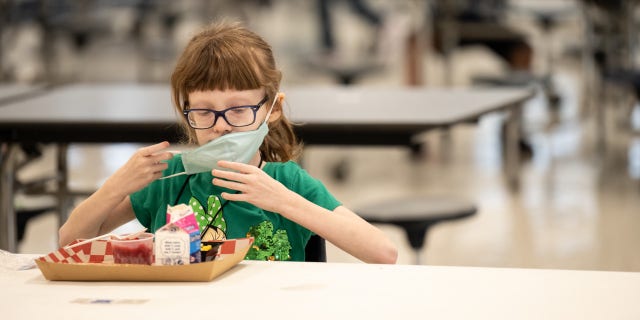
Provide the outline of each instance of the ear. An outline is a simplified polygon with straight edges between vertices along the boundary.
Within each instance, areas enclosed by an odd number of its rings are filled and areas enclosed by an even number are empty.
[[[268,121],[270,123],[272,123],[276,121],[281,117],[283,110],[283,103],[285,98],[285,94],[281,92],[280,92],[278,93],[277,94],[276,103],[275,103],[272,111]]]

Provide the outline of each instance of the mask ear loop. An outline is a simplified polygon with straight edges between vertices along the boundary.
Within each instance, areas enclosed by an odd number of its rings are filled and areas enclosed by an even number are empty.
[[[279,92],[275,97],[268,112],[264,121],[265,125],[266,124],[269,118],[271,113],[272,113],[273,108],[277,100],[280,96]]]
[[[185,172],[176,173],[171,175],[159,178],[158,180],[162,180],[175,177],[177,176],[186,175],[188,174],[185,170]]]

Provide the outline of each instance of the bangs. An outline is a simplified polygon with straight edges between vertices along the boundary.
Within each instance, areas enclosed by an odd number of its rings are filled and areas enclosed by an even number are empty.
[[[226,44],[218,45],[211,44],[203,48],[198,61],[190,65],[190,70],[185,70],[185,79],[184,88],[187,93],[195,91],[218,90],[248,90],[261,88],[265,85],[265,81],[257,70],[263,69],[257,64],[263,59],[258,59],[256,52],[252,49],[242,48],[234,48],[233,44],[224,43]]]
[[[188,99],[188,94],[195,91],[228,90],[249,90],[265,88],[270,96],[274,92],[273,83],[279,83],[281,75],[275,67],[275,63],[270,46],[254,34],[246,30],[235,27],[218,29],[214,28],[193,38],[188,47],[179,60],[172,78],[172,85],[180,97],[175,97],[183,103]]]

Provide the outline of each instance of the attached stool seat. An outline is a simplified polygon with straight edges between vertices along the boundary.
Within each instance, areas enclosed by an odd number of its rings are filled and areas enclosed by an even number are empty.
[[[431,227],[439,223],[466,218],[475,214],[477,210],[475,205],[465,200],[451,196],[414,196],[388,200],[368,205],[356,211],[361,217],[371,223],[375,223],[392,224],[403,228],[416,257],[416,265],[421,263],[421,253],[428,232]]]
[[[313,69],[322,71],[331,75],[335,78],[340,85],[351,85],[355,83],[361,78],[367,75],[381,71],[384,67],[384,63],[379,60],[365,57],[359,57],[356,59],[349,59],[341,57],[323,56],[311,56],[307,61],[308,66]]]

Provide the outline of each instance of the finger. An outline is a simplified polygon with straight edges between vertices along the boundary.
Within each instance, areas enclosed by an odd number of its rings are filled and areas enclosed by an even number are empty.
[[[165,141],[149,146],[139,149],[139,151],[142,155],[147,156],[153,155],[153,154],[158,152],[169,147],[170,146],[169,142]]]
[[[155,162],[158,162],[167,161],[173,158],[174,154],[170,152],[161,152],[163,153],[157,153],[149,156],[147,157],[151,159]]]
[[[223,160],[219,160],[221,161],[218,161],[218,166],[225,168],[231,169],[239,172],[246,173],[254,172],[254,170],[258,168],[255,166],[250,165],[238,162],[232,162]]]
[[[246,182],[244,178],[245,174],[236,172],[223,170],[215,169],[213,170],[212,171],[212,175],[219,178],[241,182]]]
[[[164,175],[160,172],[161,173],[155,173],[153,176],[151,181],[148,182],[150,183],[156,181],[162,178],[163,176]]]
[[[225,180],[217,178],[214,178],[212,181],[213,184],[217,186],[221,187],[242,192],[245,189],[246,185],[242,183],[240,183],[233,181]]]
[[[222,192],[221,195],[222,198],[229,201],[245,201],[247,200],[247,196],[245,194],[239,193],[232,193]]]
[[[168,168],[168,164],[163,162],[159,163],[157,163],[152,166],[152,169],[154,173],[161,173]]]

